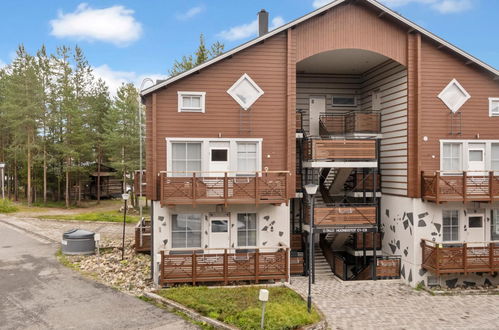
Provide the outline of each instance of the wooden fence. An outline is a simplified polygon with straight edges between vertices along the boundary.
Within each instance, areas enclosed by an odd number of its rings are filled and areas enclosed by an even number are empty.
[[[341,226],[376,225],[376,206],[358,206],[353,205],[349,206],[314,207],[314,225],[318,227],[325,226]],[[305,212],[305,223],[309,223],[309,213],[308,208]]]
[[[331,139],[307,139],[304,144],[304,158],[307,160],[376,160],[376,141],[369,139],[329,140]]]
[[[475,272],[495,272],[499,271],[499,242],[477,242],[459,243],[461,242],[452,243],[448,242],[444,243],[438,243],[424,239],[421,241],[422,253],[422,267],[438,275],[444,274],[461,273],[465,274]]]
[[[421,191],[423,200],[433,201],[437,203],[446,202],[466,202],[477,201],[490,202],[499,201],[499,175],[492,171],[486,172],[462,172],[455,174],[443,174],[439,171],[430,174],[423,172],[421,174]]]
[[[285,203],[288,201],[287,196],[288,171],[276,171],[274,172],[261,172],[253,173],[253,176],[228,176],[235,173],[224,172],[221,176],[209,176],[215,173],[201,172],[196,172],[184,173],[190,176],[175,176],[182,173],[174,172],[160,172],[160,181],[161,203],[163,205],[188,204],[234,204]]]
[[[364,112],[353,111],[346,114],[333,114],[329,113],[321,114],[320,117],[319,127],[321,136],[330,135],[339,135],[356,133],[373,134],[377,134],[381,132],[380,125],[380,114],[376,112],[368,113]]]
[[[161,266],[160,285],[179,283],[191,283],[194,285],[198,283],[219,282],[226,284],[230,282],[244,281],[248,281],[256,283],[269,280],[278,281],[283,280],[288,282],[289,276],[289,249],[281,247],[260,248],[254,249],[254,252],[236,252],[231,253],[226,249],[206,249],[198,251],[177,250],[165,251],[161,251]],[[262,250],[268,251],[270,252],[262,252]]]

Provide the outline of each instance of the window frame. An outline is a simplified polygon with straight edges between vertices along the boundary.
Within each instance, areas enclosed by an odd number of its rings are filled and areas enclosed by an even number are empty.
[[[499,142],[494,143],[493,141],[490,145],[490,167],[491,171],[498,172],[499,172]],[[496,145],[497,145],[498,151],[496,156],[497,158],[494,157],[494,148],[492,148]],[[494,163],[498,163],[498,166],[495,170],[494,167]]]
[[[464,165],[463,167],[464,161],[464,145],[463,143],[458,141],[454,142],[450,142],[446,141],[441,143],[440,164],[440,168],[442,172],[448,172],[452,173],[463,171]],[[449,145],[457,145],[459,148],[459,168],[457,169],[445,169],[444,166],[445,162],[444,159],[448,158],[452,161],[453,157],[452,156],[452,150],[451,153],[451,157],[444,157],[444,146],[448,144]]]
[[[204,113],[205,113],[205,104],[206,92],[184,91],[178,91],[178,112]],[[200,98],[200,107],[184,107],[183,104],[183,98],[186,97],[193,97],[193,96],[197,97],[198,95]]]
[[[240,145],[245,145],[252,144],[255,146],[254,159],[254,168],[255,176],[259,170],[258,162],[259,148],[259,142],[255,141],[236,141],[236,171],[238,176],[253,176],[253,174],[249,172],[251,171],[246,171],[240,170]],[[245,157],[244,160],[248,160],[249,158],[247,157],[248,153],[247,149],[244,153]],[[242,150],[241,153],[243,153]],[[243,173],[246,172],[248,173]]]
[[[448,109],[454,113],[458,112],[461,108],[471,97],[471,96],[461,84],[460,84],[458,80],[454,78],[445,86],[439,94],[438,97],[444,104]],[[456,86],[459,91],[463,94],[464,94],[464,100],[456,104],[452,107],[450,105],[444,98],[445,93],[452,85]]]
[[[241,109],[247,110],[253,106],[265,93],[259,85],[246,73],[244,73],[227,91],[227,93],[243,108]],[[236,89],[244,80],[248,81],[252,86],[257,91],[258,95],[253,101],[251,104],[249,104],[240,99],[237,95],[235,91]]]
[[[495,208],[491,210],[491,218],[490,233],[490,237],[491,241],[499,241],[499,208]]]
[[[203,214],[199,213],[175,213],[171,215],[171,232],[170,230],[171,245],[172,249],[197,249],[202,248],[203,244]],[[193,230],[189,231],[185,230],[174,230],[173,221],[174,223],[174,217],[183,216],[189,216],[191,215],[195,215],[199,216],[199,230]],[[187,233],[199,233],[199,246],[187,246]],[[174,247],[174,238],[173,238],[175,233],[184,233],[185,237],[184,242],[185,243],[183,247]]]
[[[460,214],[459,210],[451,209],[445,209],[447,210],[442,210],[442,241],[444,242],[448,242],[459,241],[460,233]],[[456,220],[458,224],[455,224],[445,225],[444,220],[445,216],[446,218],[446,213],[449,213],[450,219],[450,221]],[[450,228],[450,238],[452,239],[447,240],[445,239],[445,235],[444,231],[447,229],[448,231]],[[453,237],[452,229],[457,227],[457,237]],[[452,212],[453,213],[454,213],[455,212],[456,217],[454,220]]]
[[[190,160],[191,162],[198,161],[199,161],[199,171],[202,171],[203,167],[203,146],[202,142],[196,141],[173,141],[170,145],[171,155],[170,159],[171,163],[171,169],[173,172],[173,165],[175,161],[184,161],[186,166],[185,167],[185,175],[182,175],[182,173],[172,173],[174,177],[189,177],[189,171],[187,171],[187,164]],[[174,153],[173,151],[174,149],[173,145],[176,144],[185,144],[187,149],[187,144],[197,144],[200,146],[200,150],[199,159],[192,160],[187,157],[188,153],[186,148],[185,154],[185,158],[183,159],[175,159],[174,157]],[[197,171],[192,171],[193,173]]]
[[[489,117],[499,117],[499,112],[495,113],[492,112],[492,104],[495,102],[497,102],[499,106],[499,97],[489,97]]]
[[[358,99],[357,95],[351,94],[335,94],[331,95],[331,106],[334,107],[346,107],[348,108],[357,107],[359,102],[358,103]],[[342,104],[336,104],[334,101],[335,98],[352,98],[354,102],[354,103],[350,105]]]
[[[258,245],[258,214],[254,212],[241,212],[236,214],[236,243],[238,248],[240,247],[244,248],[245,247],[257,247]],[[255,227],[254,229],[250,229],[246,228],[246,229],[240,231],[237,225],[239,221],[239,216],[242,215],[248,215],[250,214],[254,214],[255,218]],[[239,238],[240,232],[243,232],[244,230],[245,236],[245,241],[247,244],[249,239],[248,234],[250,232],[254,232],[255,234],[255,245],[239,245]],[[247,224],[246,222],[246,227],[248,227]]]

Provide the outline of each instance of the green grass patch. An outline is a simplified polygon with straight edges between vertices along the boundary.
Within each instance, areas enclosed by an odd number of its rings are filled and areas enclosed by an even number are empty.
[[[0,213],[11,213],[16,212],[18,211],[18,207],[9,200],[7,199],[1,199],[0,197]]]
[[[158,294],[164,297],[175,301],[195,310],[203,315],[235,326],[241,329],[260,329],[261,303],[258,299],[260,287],[221,288],[193,287],[184,286],[175,288],[159,290]],[[299,294],[286,287],[269,287],[269,301],[266,306],[265,329],[293,329],[320,321],[320,316],[316,310],[308,314],[306,303]]]
[[[123,213],[116,211],[107,211],[105,212],[92,212],[76,214],[62,215],[45,215],[39,216],[40,219],[61,220],[87,221],[108,222],[123,222]],[[127,223],[135,223],[139,221],[140,216],[131,215],[127,215],[126,220]]]

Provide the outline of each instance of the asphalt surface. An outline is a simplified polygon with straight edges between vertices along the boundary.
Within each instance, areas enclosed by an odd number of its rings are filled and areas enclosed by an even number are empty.
[[[178,316],[135,298],[83,277],[77,273],[59,264],[55,257],[56,245],[14,228],[0,221],[0,329],[195,329],[196,327]]]

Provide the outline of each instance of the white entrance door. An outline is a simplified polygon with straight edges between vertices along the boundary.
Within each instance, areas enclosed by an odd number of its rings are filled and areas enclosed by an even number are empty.
[[[229,171],[229,142],[210,142],[209,166],[210,176],[217,177],[223,177],[225,172]]]
[[[223,253],[225,248],[229,248],[230,247],[229,216],[210,216],[209,246],[211,248],[219,248],[222,250],[217,250],[211,251],[214,253]]]
[[[467,229],[466,240],[468,242],[485,242],[485,233],[484,214],[470,214],[468,217]]]
[[[320,114],[326,112],[326,103],[325,96],[311,96],[309,100],[309,128],[310,126],[309,132],[311,136],[319,136],[319,118]]]
[[[481,146],[470,146],[468,150],[468,167],[469,175],[483,175],[486,168],[485,163],[485,148]]]

